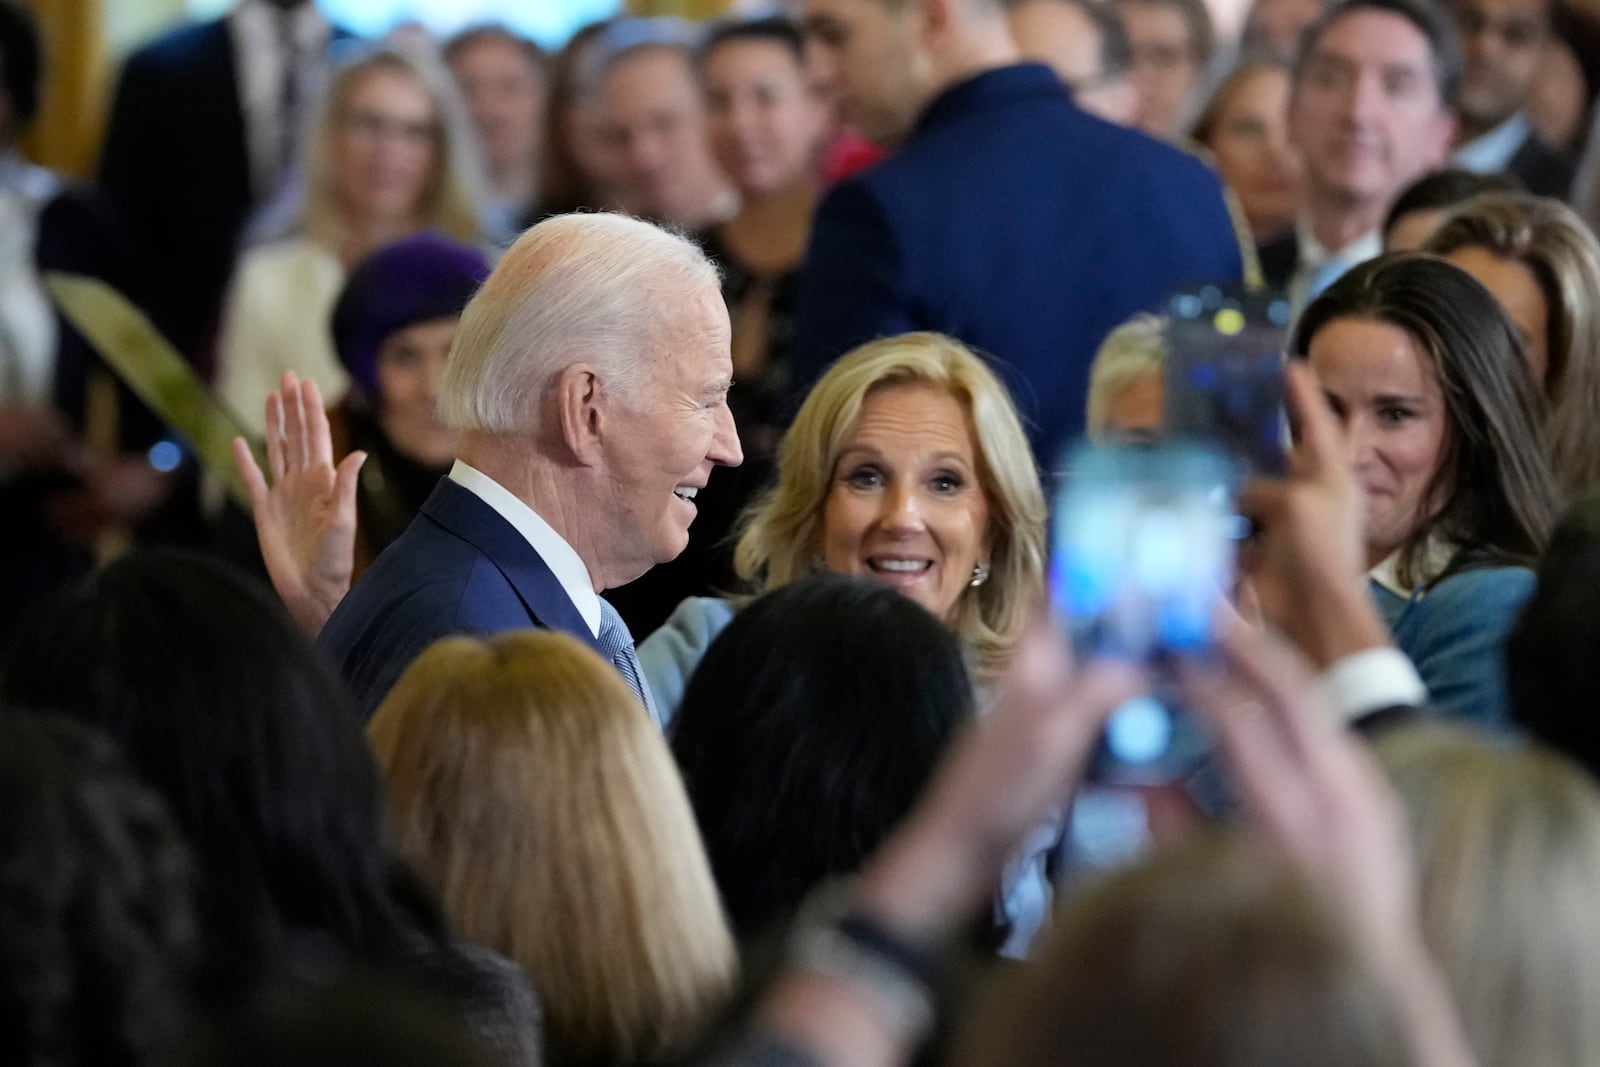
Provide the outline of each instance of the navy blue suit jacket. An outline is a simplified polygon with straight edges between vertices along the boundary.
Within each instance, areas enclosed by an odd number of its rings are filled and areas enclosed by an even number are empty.
[[[419,516],[376,560],[354,585],[322,630],[317,643],[332,657],[365,718],[369,718],[405,669],[432,643],[451,634],[489,634],[533,627],[565,630],[594,647],[596,638],[554,574],[519,532],[476,494],[445,477],[426,501]]]
[[[908,142],[894,156],[833,188],[819,206],[799,286],[795,341],[796,384],[807,389],[831,361],[866,340],[913,330],[936,330],[953,336],[989,355],[1013,392],[1040,461],[1050,467],[1061,442],[1082,430],[1089,364],[1105,334],[1139,310],[1155,310],[1180,284],[1235,281],[1243,275],[1240,246],[1218,180],[1202,162],[1182,151],[1083,113],[1048,67],[1026,64],[986,71],[945,91],[926,108]]]

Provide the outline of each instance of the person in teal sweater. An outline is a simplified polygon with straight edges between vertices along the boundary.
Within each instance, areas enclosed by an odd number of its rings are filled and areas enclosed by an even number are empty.
[[[1346,433],[1351,462],[1363,492],[1367,562],[1372,593],[1398,647],[1413,660],[1440,713],[1499,731],[1510,726],[1503,651],[1507,635],[1533,586],[1532,566],[1542,552],[1559,508],[1559,495],[1541,443],[1542,397],[1528,369],[1517,330],[1488,291],[1462,270],[1435,258],[1397,254],[1372,261],[1346,274],[1307,308],[1296,327],[1292,352],[1308,361]]]

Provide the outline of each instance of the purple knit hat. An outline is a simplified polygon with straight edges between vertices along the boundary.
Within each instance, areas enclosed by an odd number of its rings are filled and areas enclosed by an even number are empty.
[[[330,325],[339,360],[370,405],[382,405],[376,374],[377,354],[383,342],[394,332],[419,323],[458,316],[491,270],[487,257],[479,249],[436,233],[421,233],[384,246],[352,270],[336,303]]]

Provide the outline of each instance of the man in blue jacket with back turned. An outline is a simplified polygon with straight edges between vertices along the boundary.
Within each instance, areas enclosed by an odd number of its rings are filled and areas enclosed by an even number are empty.
[[[1082,430],[1089,364],[1104,335],[1138,310],[1155,310],[1180,285],[1239,281],[1243,269],[1240,246],[1218,180],[1202,162],[1173,147],[1092,117],[1074,105],[1066,88],[1046,66],[1019,63],[1000,0],[806,0],[806,23],[826,79],[838,93],[847,119],[871,139],[898,148],[886,161],[833,187],[818,209],[797,297],[795,352],[797,386],[806,389],[837,356],[872,338],[918,329],[944,331],[983,352],[1004,376],[1029,426],[1036,455],[1048,469],[1061,444]]]

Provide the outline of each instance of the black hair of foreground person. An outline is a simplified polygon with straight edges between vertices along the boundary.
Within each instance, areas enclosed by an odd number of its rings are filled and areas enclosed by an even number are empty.
[[[1592,713],[1600,672],[1595,650],[1600,646],[1600,490],[1580,498],[1559,523],[1537,571],[1537,583],[1506,646],[1507,681],[1515,722],[1532,736],[1582,765],[1600,780],[1600,719]]]
[[[131,766],[166,799],[192,848],[201,874],[202,984],[208,1008],[225,1009],[286,971],[333,973],[352,963],[415,980],[452,998],[496,1040],[496,1004],[516,1004],[486,964],[452,947],[438,906],[384,845],[381,797],[376,770],[357,720],[336,677],[270,593],[224,563],[185,551],[131,553],[70,590],[22,635],[0,677],[0,693],[11,706],[58,711],[101,728],[120,743]]]
[[[8,712],[0,715],[0,1053],[0,1062],[35,1067],[136,1067],[166,1063],[186,1019],[187,983],[195,946],[192,869],[180,838],[157,796],[133,779],[109,740],[63,717]]]
[[[973,715],[974,697],[958,640],[933,614],[891,588],[839,575],[819,575],[768,593],[740,610],[707,651],[687,685],[671,741],[732,929],[743,940],[792,915],[809,889],[830,876],[853,872],[911,809],[953,736]]]

